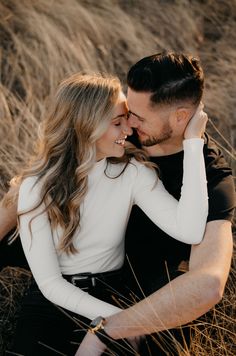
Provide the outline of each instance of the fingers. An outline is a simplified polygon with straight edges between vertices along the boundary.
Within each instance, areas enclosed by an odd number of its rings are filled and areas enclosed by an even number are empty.
[[[187,126],[186,127],[184,134],[185,139],[190,138],[198,137],[201,138],[205,130],[207,121],[208,121],[208,117],[207,113],[203,111],[204,106],[202,102],[201,102],[197,108],[194,115],[193,115],[189,121]]]
[[[205,121],[206,123],[208,121],[208,117],[207,113],[203,111],[202,117]]]
[[[204,132],[205,130],[205,129],[208,119],[208,117],[207,112],[206,114],[203,110],[201,117],[201,121],[202,120],[204,124],[202,125],[204,125],[203,130]]]
[[[200,118],[202,122],[206,124],[208,120],[208,116],[206,112],[202,111],[201,111],[199,115],[199,120]]]
[[[203,102],[201,101],[198,106],[193,116],[191,117],[193,118],[201,115],[200,114],[202,111],[203,113],[204,106]]]
[[[206,128],[207,120],[208,122],[208,117],[207,113],[206,113],[203,111],[201,111],[198,119],[199,123],[199,128],[201,133],[201,137],[203,135]]]

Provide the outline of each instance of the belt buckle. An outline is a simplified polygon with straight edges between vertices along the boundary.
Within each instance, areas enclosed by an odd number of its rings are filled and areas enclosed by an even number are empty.
[[[94,288],[96,284],[96,282],[95,277],[91,277],[92,273],[90,272],[84,272],[86,273],[82,273],[72,276],[71,279],[71,283],[76,286],[76,281],[82,281],[91,280],[91,284]],[[85,286],[87,287],[80,287],[80,289],[85,290],[89,290],[89,286]]]

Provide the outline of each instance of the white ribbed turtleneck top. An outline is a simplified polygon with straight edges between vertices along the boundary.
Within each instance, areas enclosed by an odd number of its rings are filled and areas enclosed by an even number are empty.
[[[118,312],[119,308],[97,299],[68,282],[61,275],[85,272],[97,273],[119,269],[122,265],[124,260],[124,236],[132,205],[136,204],[162,229],[176,239],[190,244],[199,243],[203,237],[208,211],[208,201],[202,139],[189,139],[184,141],[184,175],[180,201],[175,200],[165,189],[160,179],[158,180],[155,172],[133,159],[119,177],[112,179],[122,171],[124,164],[107,164],[106,158],[95,164],[88,177],[88,192],[80,209],[81,215],[81,222],[80,227],[74,235],[74,244],[79,252],[73,255],[68,255],[57,251],[58,242],[62,233],[60,228],[52,230],[46,212],[42,213],[32,220],[32,237],[29,228],[29,221],[44,209],[43,205],[31,212],[20,216],[20,236],[25,254],[34,277],[44,296],[54,303],[69,310],[91,319],[99,315],[106,316]],[[40,183],[35,185],[36,177],[28,177],[22,182],[19,193],[18,208],[19,212],[31,209],[39,202],[40,192]]]

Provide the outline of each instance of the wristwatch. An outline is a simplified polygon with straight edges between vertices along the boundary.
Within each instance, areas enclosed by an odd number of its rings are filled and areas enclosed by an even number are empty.
[[[88,332],[89,332],[96,335],[102,343],[106,345],[107,347],[111,347],[111,346],[115,340],[110,336],[107,334],[104,328],[105,324],[106,324],[106,320],[104,317],[100,316],[99,316],[94,319],[91,322],[89,326]]]

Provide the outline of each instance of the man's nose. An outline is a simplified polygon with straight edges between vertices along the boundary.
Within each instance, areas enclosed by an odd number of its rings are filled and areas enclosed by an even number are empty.
[[[137,128],[138,126],[138,122],[136,117],[130,113],[128,120],[128,122],[129,126],[133,128]]]

